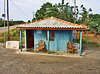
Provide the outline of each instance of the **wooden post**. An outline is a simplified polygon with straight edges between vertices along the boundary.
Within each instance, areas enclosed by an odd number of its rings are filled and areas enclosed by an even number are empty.
[[[82,29],[80,32],[80,55],[81,57],[82,49]]]
[[[48,55],[50,53],[49,42],[49,30],[47,31],[48,41]]]
[[[78,29],[76,32],[76,43],[78,43],[78,37],[77,39],[78,33]]]
[[[73,31],[74,33],[74,44],[75,42],[75,30]]]
[[[5,9],[5,0],[4,1],[4,48],[5,46],[5,16],[6,18]]]
[[[8,42],[10,40],[10,36],[9,25],[9,7],[8,0],[7,1],[7,20],[8,32]]]
[[[25,49],[27,49],[27,36],[26,29],[24,30],[25,36]]]
[[[20,48],[22,52],[22,30],[20,28]]]
[[[76,22],[76,0],[74,0],[74,25]],[[74,43],[75,41],[75,29],[74,31]]]
[[[74,17],[74,23],[76,23],[76,0],[74,0],[74,14],[75,12]]]

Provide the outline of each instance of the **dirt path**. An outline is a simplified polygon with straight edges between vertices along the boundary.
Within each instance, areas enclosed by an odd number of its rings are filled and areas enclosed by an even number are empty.
[[[99,59],[95,59],[90,57],[88,57],[89,53],[88,55],[83,57],[84,58],[76,58],[60,57],[47,56],[33,55],[17,54],[16,53],[17,50],[13,49],[6,49],[2,48],[1,44],[2,45],[1,43],[0,46],[0,74],[100,74],[100,61]],[[100,56],[100,51],[99,53],[99,58]],[[97,50],[98,52],[98,49]]]
[[[86,45],[83,45],[84,52],[82,53],[85,54],[85,57],[88,58],[100,60],[100,46],[99,48],[88,45],[84,44]]]

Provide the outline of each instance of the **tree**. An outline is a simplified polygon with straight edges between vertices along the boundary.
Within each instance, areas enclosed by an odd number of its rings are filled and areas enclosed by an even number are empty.
[[[79,20],[81,24],[85,24],[86,25],[88,21],[89,17],[89,12],[93,11],[92,10],[91,7],[87,12],[87,10],[82,4],[80,8],[82,9],[79,11],[82,11],[78,14],[81,15],[80,19]]]
[[[91,28],[92,32],[95,32],[96,35],[99,31],[100,33],[100,14],[90,14],[89,16],[88,27]]]
[[[52,7],[52,3],[46,2],[48,3],[44,3],[39,10],[38,9],[35,15],[36,16],[36,20],[43,19],[45,15],[45,11],[46,12],[48,8]]]
[[[60,3],[52,5],[54,4],[48,2],[44,4],[43,4],[39,10],[38,9],[35,15],[37,17],[35,18],[36,20],[46,18],[44,17],[49,17],[53,16],[60,19],[68,21],[73,22],[73,9],[70,5],[69,7],[69,3],[63,4],[65,3],[60,4]],[[65,0],[61,0],[63,1]]]
[[[62,6],[64,4],[64,0],[62,0]]]
[[[46,15],[43,17],[51,17],[52,16],[57,17],[58,15],[58,9],[55,7],[52,7],[48,8],[44,14]]]
[[[25,23],[24,21],[9,21],[10,26],[18,24]],[[3,27],[4,26],[4,22],[2,21],[0,21],[0,27]],[[7,26],[7,21],[5,21],[5,26]]]
[[[28,22],[31,22],[29,19]]]
[[[3,21],[2,17],[1,19],[0,17],[0,21]]]

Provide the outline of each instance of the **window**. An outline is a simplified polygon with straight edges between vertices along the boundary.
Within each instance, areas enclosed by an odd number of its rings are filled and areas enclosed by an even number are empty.
[[[50,30],[49,33],[49,41],[54,41],[54,31]],[[48,40],[47,31],[46,33],[46,40]]]

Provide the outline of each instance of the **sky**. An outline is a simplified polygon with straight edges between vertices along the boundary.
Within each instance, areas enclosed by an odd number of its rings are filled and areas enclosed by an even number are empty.
[[[63,1],[61,0],[9,0],[9,17],[10,21],[12,18],[14,21],[17,20],[22,20],[26,22],[29,20],[32,20],[33,16],[33,12],[36,12],[41,6],[42,5],[44,4],[42,3],[49,2],[50,2],[54,4],[56,3],[60,3]],[[83,4],[86,8],[87,9],[92,8],[92,12],[90,13],[96,14],[100,14],[100,0],[75,0],[77,1],[76,5],[77,3],[77,6],[81,6]],[[4,13],[4,0],[0,0],[0,18],[2,18],[2,14]],[[65,3],[69,2],[69,5],[74,5],[74,0],[65,0]]]

